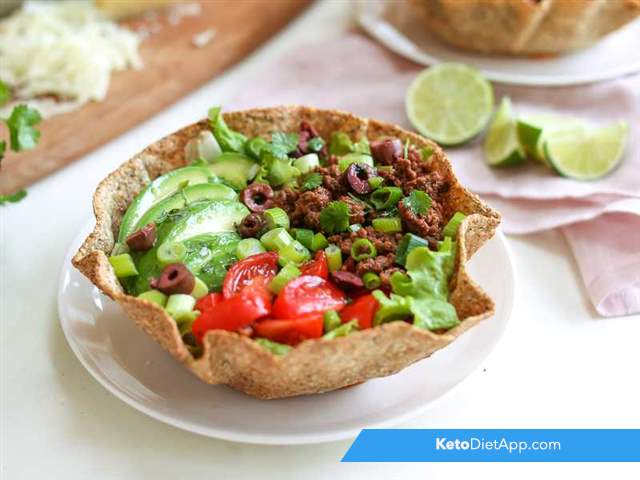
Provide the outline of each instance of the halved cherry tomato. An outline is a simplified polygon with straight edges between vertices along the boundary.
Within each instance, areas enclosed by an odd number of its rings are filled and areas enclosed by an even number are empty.
[[[207,295],[198,300],[195,305],[195,309],[200,311],[201,313],[212,308],[217,304],[221,302],[224,298],[222,294],[217,292],[214,292]]]
[[[243,288],[237,294],[214,305],[210,308],[204,310],[196,319],[193,324],[192,330],[196,338],[200,342],[207,331],[215,329],[234,331],[251,324],[256,320],[271,314],[271,295],[264,280],[257,278],[252,284]]]
[[[257,277],[264,277],[268,283],[277,274],[277,268],[278,256],[277,252],[264,252],[266,253],[255,254],[237,262],[228,270],[223,283],[223,292],[224,298],[230,298],[245,286],[250,284],[253,279]]]
[[[357,319],[360,329],[371,328],[374,316],[379,307],[379,302],[370,294],[366,294],[358,298],[352,303],[348,305],[341,310],[340,315],[342,322],[346,323],[352,320]]]
[[[271,319],[258,322],[254,326],[255,336],[267,338],[274,341],[291,345],[295,345],[306,339],[322,337],[323,331],[323,326],[324,322],[322,313],[316,313],[293,319]]]
[[[283,319],[295,319],[307,314],[323,312],[329,310],[339,310],[344,307],[346,301],[345,294],[333,284],[318,276],[303,275],[291,281],[284,287],[280,291],[273,305],[273,314],[276,318]]]
[[[313,275],[318,276],[324,279],[328,278],[329,271],[327,258],[326,254],[324,250],[320,250],[316,252],[313,260],[308,261],[301,266],[300,269],[302,275]]]

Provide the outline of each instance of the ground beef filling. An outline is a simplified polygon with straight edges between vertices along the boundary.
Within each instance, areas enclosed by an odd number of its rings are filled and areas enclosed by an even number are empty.
[[[403,233],[384,233],[375,231],[371,226],[364,227],[355,232],[346,232],[328,236],[328,241],[339,246],[345,259],[342,269],[361,276],[368,272],[373,272],[380,275],[383,286],[388,286],[391,275],[395,272],[404,270],[395,264],[395,251],[404,233],[410,232],[425,238],[432,249],[437,248],[437,242],[442,239],[442,230],[446,222],[447,213],[442,203],[444,194],[449,190],[449,180],[439,173],[429,169],[429,162],[422,160],[418,151],[410,146],[406,159],[396,156],[390,165],[394,168],[390,171],[380,171],[379,175],[385,179],[385,185],[401,187],[405,196],[414,190],[421,190],[427,193],[432,199],[431,209],[424,215],[415,214],[400,201],[397,206],[398,216],[402,219]],[[338,157],[330,156],[324,166],[316,170],[322,177],[322,186],[310,191],[299,192],[287,187],[275,192],[273,199],[274,206],[280,207],[288,213],[293,227],[309,228],[315,231],[320,230],[319,214],[331,201],[340,200],[348,205],[350,213],[350,224],[362,224],[374,218],[378,213],[354,196],[337,165]],[[352,243],[359,238],[367,238],[372,242],[378,252],[376,257],[356,262],[350,255]]]

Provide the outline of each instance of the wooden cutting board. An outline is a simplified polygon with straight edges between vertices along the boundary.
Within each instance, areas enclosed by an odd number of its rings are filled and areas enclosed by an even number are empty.
[[[246,56],[281,29],[308,6],[313,0],[201,0],[201,13],[196,16],[183,16],[177,25],[171,24],[171,15],[160,14],[155,22],[163,27],[142,41],[140,51],[145,68],[138,71],[130,70],[113,74],[108,94],[104,101],[90,103],[77,110],[44,120],[40,125],[41,139],[36,149],[19,153],[7,152],[0,171],[0,194],[13,193],[54,171],[59,169],[138,124],[169,105]],[[216,31],[215,37],[203,48],[195,48],[192,37],[210,28]]]

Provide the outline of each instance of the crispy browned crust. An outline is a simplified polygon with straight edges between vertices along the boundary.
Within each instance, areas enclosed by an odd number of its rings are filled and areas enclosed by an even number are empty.
[[[421,0],[409,0],[410,4],[422,19],[427,29],[446,42],[459,48],[481,52],[520,55],[555,54],[578,49],[591,45],[604,36],[625,25],[640,15],[640,0]]]
[[[414,145],[434,147],[433,168],[452,179],[452,184],[445,201],[449,209],[465,212],[468,216],[461,225],[456,264],[450,299],[462,321],[459,326],[441,335],[415,327],[404,322],[394,322],[332,340],[307,340],[283,357],[274,356],[252,340],[235,333],[224,331],[210,331],[205,335],[203,355],[197,359],[192,356],[183,343],[175,323],[163,309],[149,302],[125,294],[108,261],[124,211],[137,193],[154,178],[171,170],[185,165],[184,148],[188,140],[201,130],[209,128],[206,121],[198,122],[161,139],[126,162],[102,181],[95,192],[93,204],[96,221],[95,228],[74,257],[73,264],[108,296],[120,304],[135,323],[202,380],[211,384],[225,384],[259,398],[266,399],[329,391],[378,377],[393,374],[452,342],[456,337],[494,312],[494,303],[466,273],[465,264],[470,256],[493,235],[501,217],[459,184],[452,171],[452,167],[441,148],[429,140],[386,123],[360,118],[344,112],[295,106],[280,107],[227,113],[223,116],[231,127],[249,136],[260,135],[266,136],[273,131],[296,131],[302,118],[310,121],[323,137],[328,138],[333,131],[343,131],[355,138],[366,136],[371,140],[387,135],[410,140]]]

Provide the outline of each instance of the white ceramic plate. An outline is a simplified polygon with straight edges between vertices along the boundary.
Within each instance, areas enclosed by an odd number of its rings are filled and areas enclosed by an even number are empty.
[[[358,22],[368,33],[393,51],[413,61],[428,66],[443,62],[458,62],[472,65],[480,70],[491,80],[498,82],[523,85],[554,86],[590,83],[614,78],[640,71],[640,21],[633,22],[622,29],[613,33],[591,47],[573,53],[546,59],[534,59],[485,55],[466,52],[448,46],[429,34],[416,17],[409,13],[403,2],[390,2],[383,0],[367,0],[357,3],[356,14]]]
[[[509,319],[514,297],[514,271],[504,236],[500,232],[475,255],[469,265],[471,274],[496,302],[496,315],[469,331],[443,350],[393,376],[370,381],[358,386],[325,394],[267,401],[260,401],[224,386],[211,386],[200,381],[134,325],[114,302],[103,295],[70,264],[71,258],[92,228],[92,224],[87,224],[71,244],[61,272],[59,291],[59,314],[62,328],[70,346],[80,361],[99,383],[121,400],[153,418],[182,429],[212,437],[241,442],[269,444],[299,444],[323,442],[355,437],[363,427],[396,424],[422,412],[449,392],[480,365],[496,345]]]

